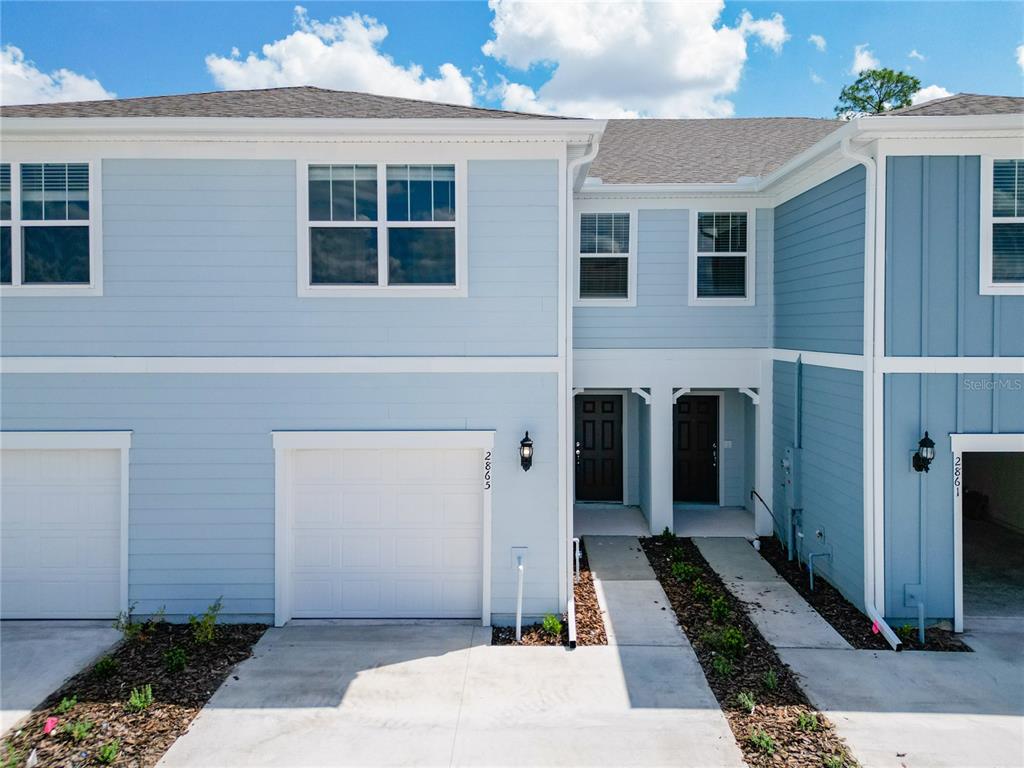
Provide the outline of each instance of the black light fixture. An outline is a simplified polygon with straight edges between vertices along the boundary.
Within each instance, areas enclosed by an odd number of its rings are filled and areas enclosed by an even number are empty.
[[[919,446],[917,451],[913,456],[913,467],[916,472],[928,472],[935,455],[934,449],[935,445],[934,441],[930,439],[928,432],[926,431],[923,438],[919,442]]]
[[[528,430],[523,438],[520,442],[520,448],[521,466],[524,471],[528,471],[532,467],[533,453],[533,442],[530,438]]]

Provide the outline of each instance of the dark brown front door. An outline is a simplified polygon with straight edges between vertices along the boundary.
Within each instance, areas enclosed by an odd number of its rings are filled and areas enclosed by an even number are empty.
[[[606,501],[621,502],[623,498],[622,453],[622,397],[617,395],[590,395],[582,394],[575,397],[576,468],[575,477],[576,499],[582,501]]]
[[[674,428],[673,497],[675,502],[706,503],[718,504],[719,500],[718,487],[719,446],[718,441],[718,397],[694,395],[680,397],[675,408]]]

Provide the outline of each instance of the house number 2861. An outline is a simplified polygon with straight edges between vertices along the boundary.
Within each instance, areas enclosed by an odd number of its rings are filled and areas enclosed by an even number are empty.
[[[486,451],[484,458],[484,490],[490,490],[491,486],[491,451]]]

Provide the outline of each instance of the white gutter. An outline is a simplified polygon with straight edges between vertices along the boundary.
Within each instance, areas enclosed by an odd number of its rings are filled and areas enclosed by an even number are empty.
[[[874,336],[876,260],[876,237],[878,218],[876,199],[877,165],[875,157],[852,151],[849,137],[844,137],[839,145],[842,156],[864,166],[866,174],[865,185],[865,241],[864,322],[864,350],[863,465],[864,591],[865,612],[895,651],[901,650],[902,642],[885,620],[877,608],[875,596],[877,583],[876,533],[884,524],[884,510],[876,508],[874,501],[874,453],[877,449],[874,432],[875,362]]]

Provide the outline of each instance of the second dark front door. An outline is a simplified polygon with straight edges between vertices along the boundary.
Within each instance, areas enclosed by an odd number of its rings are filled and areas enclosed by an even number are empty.
[[[675,408],[674,427],[673,498],[677,502],[718,504],[719,500],[718,485],[719,446],[718,441],[718,396],[695,395],[680,397]]]
[[[621,502],[623,498],[622,453],[622,397],[618,395],[590,395],[582,394],[575,397],[576,465],[575,477],[576,499],[582,501],[604,501]]]

